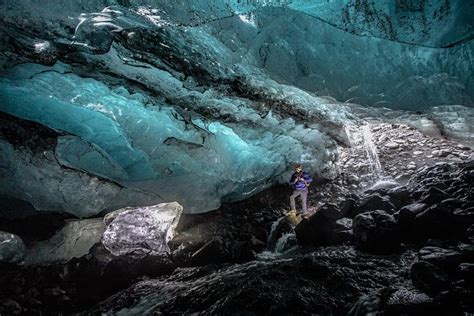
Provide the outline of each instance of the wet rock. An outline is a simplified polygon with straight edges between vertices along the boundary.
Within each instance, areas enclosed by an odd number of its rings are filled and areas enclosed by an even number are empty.
[[[215,237],[206,243],[200,248],[192,254],[190,259],[193,265],[205,265],[213,263],[219,263],[228,262],[232,260],[232,255],[229,250],[229,247],[221,237]]]
[[[359,201],[358,205],[356,206],[355,213],[352,214],[353,217],[361,213],[373,211],[378,210],[382,210],[390,214],[394,213],[396,209],[395,205],[391,202],[390,197],[386,196],[382,196],[379,194],[374,194]]]
[[[342,219],[338,219],[335,224],[335,228],[337,231],[350,230],[352,229],[352,226],[353,220],[349,218],[340,218]]]
[[[428,262],[424,261],[419,261],[412,265],[411,272],[411,278],[413,283],[415,287],[422,291],[431,295],[434,295],[439,293],[450,288],[451,283],[447,275],[440,269],[434,265]]]
[[[243,263],[248,261],[255,260],[256,256],[256,252],[254,251],[253,246],[251,241],[243,241],[239,242],[236,242],[232,244],[230,248],[231,250],[231,262]]]
[[[267,246],[268,245],[264,242],[254,237],[250,240],[251,249],[257,253],[263,251]]]
[[[451,152],[448,150],[443,149],[439,151],[438,156],[441,157],[447,157]]]
[[[431,187],[428,191],[424,193],[421,199],[420,203],[431,205],[438,203],[451,197],[444,191],[440,189],[435,187]]]
[[[474,245],[470,244],[461,243],[457,245],[456,250],[460,252],[461,252],[464,261],[474,262]]]
[[[6,232],[0,230],[0,262],[4,262],[17,263],[21,262],[24,258],[25,254],[25,246],[22,240],[19,236]]]
[[[128,286],[132,281],[141,276],[156,277],[171,273],[175,269],[175,265],[168,257],[162,256],[154,256],[152,255],[143,257],[133,256],[116,256],[112,254],[101,244],[97,244],[91,249],[90,258],[76,260],[76,263],[70,262],[74,269],[69,269],[80,275],[72,275],[72,279],[79,277],[84,283],[79,284],[85,288],[90,287],[89,280],[97,280],[98,292],[110,292]]]
[[[334,204],[327,204],[323,206],[314,214],[307,219],[304,219],[296,226],[295,231],[298,242],[303,245],[319,246],[324,245],[330,245],[336,243],[336,236],[335,231],[336,225],[336,221],[342,217],[340,210]]]
[[[147,207],[127,208],[126,210],[119,212],[106,229],[103,235],[102,242],[106,248],[114,255],[121,255],[132,254],[141,256],[146,255],[156,255],[169,252],[168,242],[173,238],[183,209],[177,202],[165,203]]]
[[[450,205],[436,204],[416,215],[414,226],[414,230],[418,238],[442,238],[451,239],[458,236],[462,236],[471,223],[473,219],[472,215],[463,211],[454,211]]]
[[[458,251],[452,249],[448,249],[437,247],[432,246],[428,246],[423,248],[419,251],[419,259],[430,263],[445,271],[450,271],[454,272],[456,270],[462,259],[462,254]]]
[[[344,201],[340,207],[342,215],[345,217],[347,217],[351,216],[352,213],[356,204],[356,199],[355,197],[351,197],[344,200]]]
[[[466,236],[469,241],[473,244],[474,244],[474,224],[472,224],[466,231]]]
[[[400,245],[400,230],[398,224],[393,216],[382,210],[363,213],[356,216],[353,221],[353,231],[355,240],[360,249],[379,254],[385,254],[397,251]]]
[[[390,149],[397,149],[399,146],[400,145],[394,142],[389,142],[385,144],[385,148],[386,147]]]
[[[408,204],[411,199],[410,193],[408,189],[406,187],[402,186],[398,186],[389,190],[387,194],[390,196],[392,203],[397,204],[396,206],[400,207]]]
[[[474,288],[474,263],[461,263],[459,266],[459,271],[460,275],[466,282],[471,288]]]
[[[411,289],[402,287],[395,290],[388,298],[384,308],[384,312],[389,315],[414,315],[430,313],[435,313],[437,306],[432,298],[425,294],[415,289]]]
[[[416,235],[416,231],[413,231],[414,224],[416,216],[425,210],[428,206],[427,204],[419,203],[413,203],[415,204],[410,204],[403,207],[399,210],[396,214],[398,218],[398,222],[400,226],[400,230],[403,238],[408,239],[412,239]]]
[[[471,225],[474,225],[474,209],[472,206],[471,208],[465,209],[460,209],[453,212],[453,218],[459,228],[463,230],[467,230]]]
[[[267,231],[262,227],[257,225],[253,225],[250,223],[245,223],[240,229],[241,233],[243,233],[250,234],[251,238],[255,238],[262,241],[267,240]]]
[[[21,314],[23,309],[22,308],[20,304],[16,301],[12,299],[7,298],[7,299],[0,300],[0,314],[3,315],[17,315]]]
[[[374,284],[387,283],[397,274],[393,271],[399,271],[399,263],[389,260],[380,265],[366,257],[356,255],[350,247],[343,247],[338,252],[336,247],[322,247],[307,255],[290,257],[284,260],[258,260],[244,264],[178,269],[169,277],[141,281],[98,305],[87,313],[97,315],[104,313],[115,314],[125,313],[132,309],[138,313],[148,312],[158,314],[190,314],[197,313],[215,315],[249,314],[254,315],[291,315],[328,314],[343,315],[347,314],[348,309],[361,294],[370,292]]]
[[[458,144],[456,147],[457,149],[466,151],[471,149],[470,148],[470,147],[463,144]]]
[[[352,224],[352,219],[348,218],[342,218],[338,220],[337,220],[335,224],[335,239],[337,243],[340,243],[348,241],[352,241],[354,236],[353,237]]]

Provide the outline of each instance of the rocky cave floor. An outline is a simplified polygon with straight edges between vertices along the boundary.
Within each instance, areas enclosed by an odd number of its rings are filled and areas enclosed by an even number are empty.
[[[182,215],[177,229],[178,234],[170,243],[171,253],[166,256],[112,256],[100,242],[94,245],[87,255],[62,263],[23,265],[0,263],[0,314],[56,315],[73,313],[94,314],[110,313],[137,314],[151,313],[158,314],[343,314],[360,315],[374,312],[414,314],[427,313],[455,315],[474,312],[474,203],[473,195],[474,169],[474,152],[468,147],[446,139],[425,136],[415,129],[404,125],[378,122],[369,126],[370,133],[365,135],[350,148],[339,148],[339,176],[334,179],[316,179],[311,189],[310,200],[314,214],[293,227],[284,215],[288,208],[289,188],[283,186],[271,188],[247,200],[224,205],[217,211],[196,215]],[[17,234],[23,238],[27,247],[50,237],[64,225],[69,218],[59,215],[45,214],[14,220],[0,219],[0,230]],[[371,155],[368,142],[376,147],[382,169],[376,180],[373,175],[374,160],[366,158]]]

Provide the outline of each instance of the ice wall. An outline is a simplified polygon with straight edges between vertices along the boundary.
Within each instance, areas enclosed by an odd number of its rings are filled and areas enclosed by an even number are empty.
[[[446,48],[436,48],[401,43],[382,34],[366,35],[372,24],[360,24],[360,29],[348,31],[332,22],[314,14],[307,2],[289,1],[96,1],[6,1],[2,3],[0,29],[1,67],[0,80],[0,111],[26,122],[32,121],[56,133],[48,147],[42,151],[31,149],[25,140],[19,142],[9,136],[15,127],[2,130],[0,148],[1,179],[0,194],[28,201],[39,210],[65,211],[80,216],[89,216],[102,211],[130,205],[139,205],[178,200],[189,214],[216,209],[223,202],[242,199],[273,184],[286,182],[294,162],[303,162],[309,171],[333,177],[336,141],[343,145],[347,139],[343,127],[346,121],[354,119],[349,106],[328,97],[318,97],[301,89],[335,97],[342,101],[423,111],[434,105],[455,104],[472,106],[474,81],[472,73],[473,41]]]
[[[202,96],[208,103],[225,112],[226,117],[236,116],[235,123],[224,124],[191,114],[188,122],[168,104],[146,106],[146,102],[152,102],[146,95],[130,94],[122,87],[110,89],[106,84],[93,79],[81,78],[58,67],[52,69],[29,64],[10,69],[16,74],[0,80],[1,102],[0,109],[4,112],[19,118],[39,123],[67,134],[58,137],[52,158],[61,166],[109,180],[124,187],[138,190],[142,194],[159,197],[161,201],[177,200],[186,205],[187,212],[200,212],[218,208],[222,200],[240,199],[260,190],[275,182],[284,181],[289,163],[301,160],[314,170],[321,170],[329,152],[325,147],[331,147],[331,140],[315,128],[306,128],[289,119],[283,119],[269,115],[264,119],[251,110],[243,108],[245,104],[232,99],[216,101],[209,96]],[[86,191],[78,188],[80,182],[74,177],[61,177],[44,176],[39,182],[29,180],[35,178],[33,166],[22,165],[19,170],[9,166],[15,171],[3,176],[2,193],[29,201],[40,210],[64,210],[80,216],[86,216],[108,208],[107,199],[115,197],[114,188]],[[6,165],[16,164],[25,159],[5,142],[2,161]],[[59,172],[57,164],[42,165],[44,174]],[[101,203],[84,203],[91,195],[102,194]],[[47,192],[58,188],[62,194],[48,198]],[[257,119],[252,129],[246,126],[245,119]],[[129,203],[137,204],[128,196]],[[81,185],[90,186],[87,181]]]
[[[151,21],[156,25],[172,24],[207,27],[222,42],[237,53],[232,55],[236,62],[245,62],[262,67],[275,79],[323,95],[329,95],[341,101],[349,100],[371,106],[386,106],[417,111],[432,106],[458,104],[472,107],[474,103],[473,50],[473,33],[474,5],[471,1],[404,0],[389,2],[376,2],[365,0],[342,0],[320,1],[298,0],[274,0],[172,1],[94,1],[82,2],[50,0],[40,6],[35,1],[19,2],[7,0],[5,13],[7,25],[16,23],[15,16],[20,16],[35,29],[52,21],[54,32],[62,37],[76,40],[76,44],[91,44],[96,48],[92,52],[105,52],[111,43],[107,32],[119,33],[123,29],[138,23],[142,26]],[[119,5],[134,13],[135,17],[115,16],[113,22],[102,10],[107,5]],[[82,42],[81,34],[91,32],[91,25],[95,26],[93,42]],[[118,19],[122,23],[118,29],[111,26],[117,24]]]
[[[472,24],[474,17],[474,5],[473,1],[431,0],[410,0],[388,1],[354,0],[333,0],[327,1],[293,0],[288,3],[288,7],[325,21],[345,31],[364,36],[382,38],[420,46],[437,47],[450,47],[474,39],[474,28]]]
[[[12,33],[22,30],[23,34],[17,38],[8,37],[4,44],[14,58],[29,58],[32,62],[19,64],[5,57],[0,82],[0,110],[23,120],[36,122],[59,133],[47,153],[48,161],[42,161],[43,156],[6,142],[2,163],[8,166],[3,183],[12,183],[3,187],[1,193],[28,201],[41,210],[66,211],[79,216],[87,216],[119,206],[140,205],[153,201],[179,201],[188,213],[203,212],[218,208],[221,202],[242,199],[273,184],[286,182],[294,162],[302,162],[313,172],[330,173],[329,165],[334,162],[335,139],[344,142],[344,135],[340,133],[343,122],[349,115],[344,107],[326,99],[316,97],[296,88],[278,83],[253,66],[236,64],[237,56],[203,27],[191,27],[161,21],[154,11],[134,11],[118,6],[82,15],[72,33],[73,38],[61,38],[65,27],[32,29],[11,19],[5,24]],[[36,163],[21,165],[21,174],[12,160],[26,161],[32,158]],[[133,200],[132,192],[137,192],[137,198]],[[48,176],[35,177],[38,172]],[[50,30],[58,37],[51,37]],[[118,194],[123,189],[127,194]],[[89,200],[95,203],[80,203]]]
[[[423,111],[432,106],[448,104],[474,106],[474,76],[472,71],[474,63],[474,40],[449,48],[434,48],[401,43],[376,37],[355,35],[330,25],[319,19],[285,8],[266,8],[255,11],[252,15],[253,24],[241,22],[240,18],[236,17],[211,23],[217,37],[241,55],[246,62],[253,63],[266,70],[276,79],[322,95],[330,95],[339,100],[368,105]]]

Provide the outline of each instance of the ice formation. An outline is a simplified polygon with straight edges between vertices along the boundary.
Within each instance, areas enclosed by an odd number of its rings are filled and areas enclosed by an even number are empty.
[[[149,207],[135,208],[128,208],[115,211],[114,217],[107,227],[102,237],[102,243],[112,254],[117,256],[130,254],[135,255],[158,255],[169,252],[168,242],[175,236],[177,226],[184,207],[175,202],[173,203],[165,203]]]
[[[25,246],[22,240],[19,236],[6,232],[0,230],[0,263],[5,262],[17,263],[22,261],[25,255]]]
[[[47,240],[38,242],[31,246],[26,252],[25,263],[29,265],[36,264],[44,264],[54,262],[67,262],[72,259],[82,257],[88,253],[92,246],[99,242],[105,229],[105,226],[100,218],[94,218],[95,219],[72,220],[66,223],[64,227],[52,237]]]
[[[334,176],[338,145],[347,145],[349,141],[344,124],[357,122],[364,114],[411,120],[409,115],[392,109],[408,109],[425,112],[421,124],[417,113],[411,122],[420,128],[472,142],[472,109],[474,94],[472,30],[461,30],[470,12],[460,0],[446,8],[439,8],[430,0],[423,1],[431,5],[420,11],[409,2],[402,7],[369,3],[361,8],[352,1],[338,1],[331,6],[300,1],[172,1],[46,1],[40,5],[35,1],[7,1],[2,2],[1,38],[0,111],[8,116],[2,120],[14,124],[2,127],[0,142],[0,194],[31,203],[38,210],[68,212],[82,218],[126,206],[141,206],[178,200],[189,214],[217,209],[221,203],[243,199],[276,183],[285,183],[292,163],[301,161],[310,171],[329,177]],[[40,146],[34,142],[17,142],[36,133],[39,128],[48,135],[48,142]],[[364,19],[371,11],[394,18],[381,23]],[[415,22],[412,35],[402,26],[403,15]],[[389,32],[379,25],[392,25],[398,32]],[[374,105],[373,109],[360,108],[352,103]],[[347,11],[348,21],[337,19]],[[435,9],[444,14],[434,16]]]

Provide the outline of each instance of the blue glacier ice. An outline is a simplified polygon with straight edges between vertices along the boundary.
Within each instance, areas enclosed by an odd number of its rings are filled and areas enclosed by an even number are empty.
[[[240,112],[237,106],[244,107],[245,101],[221,97],[219,93],[210,91],[192,95],[193,101],[215,106],[223,117],[236,116],[235,123],[249,121],[245,124],[230,123],[225,125],[218,121],[211,121],[201,116],[186,118],[169,106],[160,104],[143,94],[131,94],[122,86],[111,89],[97,80],[80,77],[67,71],[67,66],[58,64],[53,69],[27,64],[10,69],[9,78],[1,79],[2,103],[1,110],[9,114],[26,120],[38,122],[62,133],[52,154],[59,165],[110,180],[127,188],[137,189],[142,193],[160,197],[157,201],[168,201],[177,200],[184,204],[187,212],[201,212],[217,208],[223,200],[230,201],[244,198],[278,181],[284,181],[288,162],[304,161],[316,170],[321,170],[324,161],[334,147],[331,140],[316,128],[306,128],[290,119],[278,120],[270,113],[263,119],[254,110],[243,108]],[[86,204],[82,206],[60,196],[52,198],[49,205],[41,199],[51,187],[61,186],[64,190],[66,183],[46,182],[43,190],[38,190],[36,182],[29,181],[37,171],[31,171],[29,175],[15,174],[17,186],[22,186],[22,194],[18,194],[16,186],[4,186],[3,193],[28,200],[40,209],[49,210],[60,208],[82,216],[91,215],[101,210],[94,207],[105,207],[102,203],[95,205]],[[263,133],[252,128],[248,124],[267,130]],[[5,154],[3,159],[11,159],[10,154]],[[290,91],[291,87],[282,87]],[[74,204],[74,210],[68,210]],[[302,94],[312,100],[311,96]]]
[[[144,0],[38,1],[4,1],[1,5],[1,29],[0,112],[18,119],[15,129],[21,130],[33,122],[55,135],[45,148],[18,144],[6,135],[0,135],[0,194],[30,202],[37,210],[69,212],[82,218],[122,207],[178,201],[189,214],[217,209],[221,203],[243,199],[272,185],[286,182],[293,163],[301,162],[311,171],[323,177],[334,177],[338,146],[349,145],[345,124],[355,124],[365,115],[378,116],[395,121],[401,119],[423,130],[443,128],[446,135],[472,143],[474,97],[472,7],[462,1],[453,1],[446,7],[433,0],[424,0],[422,8],[410,0],[394,3],[342,0],[328,2],[295,0],[151,1]],[[424,124],[415,112],[423,112]],[[358,104],[372,106],[363,109]]]

